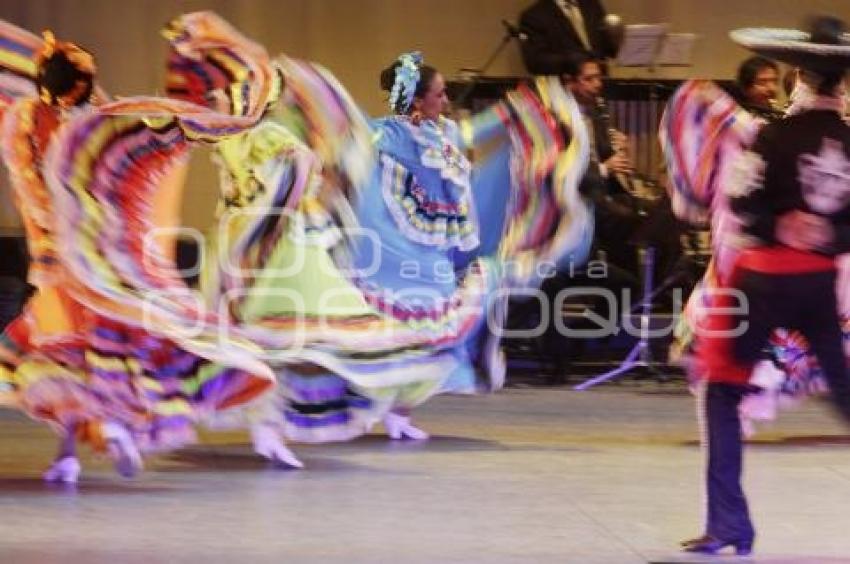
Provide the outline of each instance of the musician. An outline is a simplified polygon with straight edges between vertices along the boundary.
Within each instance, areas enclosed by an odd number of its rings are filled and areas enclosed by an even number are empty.
[[[772,60],[759,56],[754,56],[745,60],[738,69],[734,95],[741,106],[751,113],[768,121],[775,121],[782,118],[783,114],[776,104],[779,87],[780,74],[778,65]]]
[[[588,54],[580,53],[573,56],[566,68],[565,81],[581,108],[590,139],[590,161],[587,171],[580,184],[580,192],[594,203],[596,218],[596,239],[604,249],[611,243],[619,247],[625,241],[629,239],[639,220],[636,212],[634,198],[625,190],[617,175],[632,175],[633,167],[627,152],[625,136],[613,129],[602,104],[603,75],[600,61]]]
[[[568,72],[572,58],[579,54],[589,55],[599,59],[616,56],[618,46],[615,35],[610,32],[606,22],[607,13],[600,0],[538,0],[520,15],[520,27],[527,36],[527,40],[522,43],[522,56],[528,71],[536,75],[561,75]]]
[[[618,319],[621,311],[607,311],[611,305],[619,308],[624,304],[620,300],[625,290],[629,290],[633,299],[637,299],[640,287],[639,246],[653,246],[656,250],[656,273],[658,281],[664,279],[681,253],[677,226],[667,221],[670,211],[669,202],[652,205],[635,197],[625,185],[633,173],[625,136],[612,128],[602,96],[603,75],[600,61],[587,53],[573,54],[565,68],[564,80],[580,107],[588,131],[590,144],[590,162],[578,189],[592,206],[594,217],[594,267],[584,272],[560,272],[545,281],[542,289],[550,298],[550,304],[558,305],[557,297],[562,288],[588,285],[594,288],[604,287],[618,297],[616,304],[603,299],[587,305],[602,319]],[[553,361],[556,377],[551,381],[559,383],[573,357],[580,354],[583,342],[564,338],[552,325],[541,338],[541,343]],[[605,264],[604,275],[599,276],[592,273],[601,262]],[[561,315],[561,311],[553,311],[552,315]]]
[[[595,225],[594,246],[598,254],[603,254],[608,267],[611,289],[620,290],[624,288],[637,289],[640,269],[638,262],[638,248],[651,246],[656,250],[655,273],[658,281],[666,278],[682,252],[679,237],[679,226],[673,218],[669,200],[663,199],[653,202],[637,197],[632,187],[634,172],[626,136],[613,128],[602,93],[603,81],[600,61],[584,53],[573,57],[564,78],[582,111],[590,138],[590,164],[579,186],[580,192],[593,204]]]

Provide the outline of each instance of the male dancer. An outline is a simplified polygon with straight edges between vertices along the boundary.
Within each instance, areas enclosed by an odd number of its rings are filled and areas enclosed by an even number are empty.
[[[850,421],[850,386],[838,317],[836,294],[836,256],[850,251],[850,128],[843,121],[843,79],[850,62],[850,44],[846,43],[844,23],[830,17],[816,20],[808,42],[797,31],[751,29],[734,32],[732,38],[757,53],[801,67],[801,84],[809,93],[800,96],[788,119],[765,126],[741,162],[727,189],[731,208],[741,222],[744,241],[732,275],[725,283],[744,297],[745,314],[714,313],[698,331],[697,351],[706,374],[705,410],[708,463],[707,472],[708,506],[705,535],[682,544],[687,552],[713,553],[731,545],[739,555],[750,553],[755,534],[741,484],[742,460],[741,425],[737,407],[748,390],[751,367],[759,360],[770,332],[778,327],[799,329],[811,344],[831,388],[833,400],[844,418]],[[727,306],[728,295],[714,299],[714,306]],[[729,332],[739,327],[744,333],[732,339]]]

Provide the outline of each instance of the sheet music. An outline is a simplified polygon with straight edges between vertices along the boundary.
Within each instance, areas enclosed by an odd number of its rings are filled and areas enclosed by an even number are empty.
[[[668,28],[668,24],[641,24],[626,26],[622,45],[618,53],[617,64],[621,66],[651,66],[654,62]]]
[[[698,36],[692,33],[671,33],[666,35],[663,41],[655,62],[659,65],[676,66],[687,66],[691,64],[693,48]]]

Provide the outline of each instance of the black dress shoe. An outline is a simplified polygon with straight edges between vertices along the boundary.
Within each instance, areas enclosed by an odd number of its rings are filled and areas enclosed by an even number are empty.
[[[710,535],[705,535],[701,537],[685,541],[681,543],[682,549],[686,552],[708,554],[715,554],[720,551],[729,546],[733,547],[737,556],[745,556],[751,554],[753,542],[752,539],[740,540],[727,540],[719,539]]]

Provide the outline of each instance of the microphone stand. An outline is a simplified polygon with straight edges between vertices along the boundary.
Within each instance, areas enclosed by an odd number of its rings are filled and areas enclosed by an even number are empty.
[[[521,42],[527,40],[527,36],[516,26],[505,20],[502,20],[502,24],[505,29],[504,35],[483,64],[483,65],[477,68],[468,68],[460,69],[460,71],[468,73],[469,78],[468,83],[458,95],[455,101],[455,105],[459,107],[463,107],[466,101],[480,82],[481,78],[498,58],[510,42],[515,39]]]

